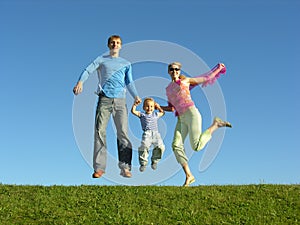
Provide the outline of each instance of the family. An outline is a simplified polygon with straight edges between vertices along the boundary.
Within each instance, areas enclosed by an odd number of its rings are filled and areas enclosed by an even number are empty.
[[[172,148],[177,161],[182,167],[186,177],[183,186],[188,186],[193,183],[195,179],[189,168],[188,161],[184,147],[184,141],[189,133],[190,144],[193,150],[198,151],[204,148],[211,138],[214,131],[221,127],[231,127],[230,123],[215,117],[211,126],[202,133],[202,118],[191,97],[190,89],[199,84],[205,85],[212,84],[222,74],[226,72],[226,68],[224,64],[220,63],[208,73],[195,77],[186,77],[180,73],[182,64],[178,62],[173,62],[168,65],[168,72],[171,79],[170,83],[166,88],[166,93],[168,101],[168,106],[161,106],[152,98],[144,98],[143,105],[143,112],[137,110],[136,108],[142,101],[138,94],[133,81],[132,72],[132,67],[130,62],[119,56],[119,52],[122,46],[122,40],[120,36],[116,35],[112,35],[108,39],[107,45],[109,49],[109,55],[99,56],[90,64],[86,67],[80,76],[78,81],[73,89],[74,94],[77,95],[83,91],[83,84],[93,72],[97,71],[99,80],[97,92],[96,92],[99,97],[96,110],[95,119],[94,144],[93,165],[94,171],[92,175],[93,178],[99,178],[105,173],[107,156],[106,133],[107,124],[111,116],[112,116],[117,132],[117,144],[120,175],[128,178],[132,177],[131,171],[132,151],[132,145],[128,136],[128,113],[126,103],[126,87],[134,100],[131,110],[133,115],[137,116],[140,120],[143,133],[140,147],[138,149],[140,168],[141,172],[145,171],[148,161],[150,147],[153,145],[153,150],[151,158],[151,168],[155,170],[159,161],[162,157],[165,146],[158,130],[157,121],[161,117],[167,112],[174,112],[177,118],[177,122],[174,133]]]

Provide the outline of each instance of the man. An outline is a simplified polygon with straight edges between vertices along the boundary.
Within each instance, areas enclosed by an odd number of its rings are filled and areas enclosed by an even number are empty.
[[[121,36],[115,35],[108,38],[108,47],[110,51],[109,55],[99,56],[84,70],[73,90],[74,94],[77,95],[81,93],[83,89],[83,84],[93,72],[97,71],[99,80],[97,93],[99,97],[96,111],[95,120],[94,149],[93,164],[94,172],[92,176],[94,178],[100,178],[105,173],[107,156],[106,131],[107,125],[111,115],[112,115],[117,132],[117,141],[118,149],[119,167],[121,171],[120,175],[124,177],[131,177],[132,146],[128,136],[128,116],[126,102],[126,86],[137,104],[141,102],[141,100],[138,96],[132,77],[132,68],[129,62],[119,56],[119,52],[122,46]]]

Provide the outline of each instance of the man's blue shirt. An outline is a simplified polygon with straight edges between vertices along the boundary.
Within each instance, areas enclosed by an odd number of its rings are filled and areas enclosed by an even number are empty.
[[[133,98],[138,96],[133,80],[132,75],[132,68],[130,62],[121,57],[111,57],[109,54],[104,56],[99,56],[88,66],[86,68],[80,76],[79,81],[84,83],[88,78],[91,74],[97,71],[99,80],[97,93],[99,94],[101,91],[106,97],[113,98],[125,98],[126,94],[126,85]]]

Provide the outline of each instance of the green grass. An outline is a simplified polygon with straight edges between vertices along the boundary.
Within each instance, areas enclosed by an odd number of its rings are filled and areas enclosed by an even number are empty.
[[[167,186],[28,186],[0,185],[0,224],[95,224],[222,224],[300,224],[300,185],[270,185],[212,186],[179,187]]]

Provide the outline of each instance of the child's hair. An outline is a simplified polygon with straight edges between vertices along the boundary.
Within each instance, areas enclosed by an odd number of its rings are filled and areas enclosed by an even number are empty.
[[[122,44],[122,40],[120,36],[118,35],[113,35],[108,38],[108,43],[107,44],[109,45],[111,40],[115,38],[117,39],[121,39],[120,40]]]
[[[145,107],[145,103],[149,101],[155,103],[154,99],[150,97],[146,97],[148,98],[145,98],[143,104],[143,109]]]

